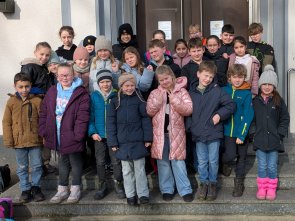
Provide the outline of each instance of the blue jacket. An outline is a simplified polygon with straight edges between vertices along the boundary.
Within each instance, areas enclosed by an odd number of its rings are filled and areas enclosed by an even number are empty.
[[[91,97],[91,101],[90,118],[88,130],[88,135],[91,136],[94,134],[98,134],[102,138],[107,138],[106,129],[106,117],[107,109],[112,98],[116,97],[117,91],[113,88],[110,93],[106,99],[103,96],[100,91],[96,91],[92,92]]]
[[[144,144],[146,142],[152,142],[153,137],[151,120],[146,111],[146,102],[143,101],[143,98],[139,98],[138,93],[140,93],[136,91],[131,95],[120,94],[117,98],[112,99],[109,107],[107,111],[107,135],[108,133],[107,143],[110,148],[115,147],[119,148],[116,152],[116,158],[122,160],[135,160],[139,159],[148,155],[148,151]],[[119,103],[119,107],[117,107]]]
[[[230,95],[236,104],[236,113],[232,114],[230,118],[224,122],[224,135],[230,137],[236,137],[243,141],[244,141],[246,136],[248,133],[249,128],[254,116],[254,112],[252,104],[252,99],[251,86],[246,82],[244,82],[242,86],[238,89],[234,89],[232,85],[228,83],[223,89]]]
[[[193,111],[192,116],[187,119],[187,127],[192,134],[193,141],[198,142],[205,142],[223,138],[223,121],[229,118],[231,114],[235,113],[236,106],[231,98],[223,89],[219,87],[215,79],[211,84],[207,86],[203,94],[197,89],[198,83],[199,85],[199,80],[196,80],[191,86],[190,91],[190,95],[192,99],[193,105]],[[215,114],[219,114],[220,118],[220,122],[214,126],[212,118]]]

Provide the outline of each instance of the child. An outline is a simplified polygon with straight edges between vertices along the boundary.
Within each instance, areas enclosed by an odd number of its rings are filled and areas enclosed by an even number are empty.
[[[27,74],[28,78],[31,79],[32,87],[30,93],[35,94],[45,94],[48,89],[52,84],[52,82],[50,78],[50,75],[48,75],[48,70],[46,66],[51,54],[51,46],[46,42],[39,42],[36,46],[34,53],[35,57],[33,58],[28,58],[24,59],[21,63],[21,72]]]
[[[232,44],[234,37],[234,27],[230,24],[225,24],[222,28],[222,32],[220,37],[221,41],[221,47],[220,49],[222,54],[225,59],[228,59],[230,55],[234,52],[233,48],[233,44]]]
[[[153,90],[148,98],[147,107],[147,111],[150,116],[153,117],[153,132],[154,140],[151,151],[152,157],[157,160],[160,190],[162,194],[163,200],[168,201],[172,200],[175,192],[174,188],[175,184],[178,192],[185,202],[191,202],[194,198],[190,182],[187,176],[185,161],[186,155],[186,141],[184,121],[184,116],[189,116],[192,112],[192,102],[190,97],[185,88],[187,81],[185,77],[181,77],[176,79],[174,74],[170,67],[166,65],[161,65],[156,70],[156,75],[159,82],[158,89]]]
[[[41,184],[40,184],[42,173],[42,161],[41,156],[42,138],[38,136],[38,122],[40,106],[42,99],[36,95],[29,93],[32,85],[29,77],[24,73],[20,72],[14,76],[14,86],[16,91],[15,95],[8,94],[10,97],[6,105],[2,123],[3,123],[3,139],[4,145],[15,149],[16,158],[17,166],[18,164],[17,172],[20,182],[20,188],[22,192],[18,202],[22,203],[27,203],[33,198],[34,202],[43,201],[45,198],[40,188]],[[29,166],[31,169],[31,183],[29,180]]]
[[[89,54],[86,48],[84,47],[77,47],[74,53],[73,58],[74,63],[73,67],[74,71],[74,76],[82,79],[83,85],[88,92],[89,92],[90,65],[89,62]]]
[[[191,58],[188,52],[188,46],[185,40],[183,39],[178,39],[175,43],[175,47],[174,49],[176,53],[172,56],[175,64],[179,65],[180,69],[181,68],[189,62]]]
[[[254,96],[258,94],[258,90],[259,70],[260,64],[256,57],[251,55],[247,53],[247,44],[245,39],[241,36],[237,36],[233,41],[234,51],[235,53],[231,54],[229,61],[229,66],[230,66],[235,63],[236,64],[242,64],[246,66],[247,71],[247,75],[245,81],[249,83],[251,86],[251,91]]]
[[[53,51],[52,49],[50,58],[47,63],[47,68],[49,72],[50,76],[50,77],[53,81],[53,84],[51,85],[55,85],[57,82],[57,70],[58,66],[61,62],[58,56],[55,51]]]
[[[267,64],[272,64],[274,68],[276,64],[274,50],[272,46],[263,41],[262,42],[263,28],[262,24],[258,23],[252,23],[248,28],[248,34],[252,41],[248,42],[247,48],[249,53],[254,56],[258,59],[260,63],[259,76],[261,75],[262,71]]]
[[[128,205],[137,205],[137,197],[138,195],[140,204],[145,204],[149,203],[149,192],[145,168],[145,158],[148,154],[147,148],[151,145],[152,139],[152,128],[151,121],[146,112],[146,103],[136,90],[136,80],[133,74],[127,73],[123,73],[119,78],[119,87],[120,87],[117,98],[112,99],[107,114],[107,132],[108,136],[107,141],[108,146],[115,152],[116,158],[120,159],[122,163],[122,167],[124,182],[124,186]]]
[[[153,32],[152,39],[152,40],[157,39],[164,43],[165,49],[165,54],[171,56],[171,51],[166,48],[166,35],[164,31],[160,30],[156,30]],[[146,53],[145,51],[144,57],[144,61],[147,66],[150,62],[151,58],[150,52],[148,50]]]
[[[44,139],[44,146],[59,152],[60,155],[58,164],[59,174],[59,180],[58,191],[50,201],[52,203],[59,203],[66,199],[67,199],[67,203],[74,203],[78,202],[81,194],[80,190],[82,169],[82,162],[81,153],[85,147],[85,141],[89,118],[89,95],[84,87],[82,87],[82,80],[79,78],[74,78],[74,72],[71,64],[63,63],[59,65],[57,74],[58,84],[50,88],[45,97],[41,106],[39,126],[39,133]],[[70,194],[68,187],[70,170],[72,170],[72,181],[70,190]]]
[[[235,197],[239,197],[243,195],[244,187],[245,172],[245,168],[247,152],[249,142],[247,134],[248,134],[249,127],[253,119],[254,113],[252,105],[252,95],[250,91],[250,87],[249,83],[245,82],[247,71],[245,66],[241,64],[234,64],[229,68],[228,73],[229,82],[226,87],[223,88],[232,98],[236,104],[236,111],[228,120],[224,122],[224,134],[225,138],[224,145],[225,150],[222,156],[222,164],[223,162],[222,170],[224,175],[229,176],[231,171],[231,167],[228,164],[237,157],[234,184],[234,189],[232,195]]]
[[[221,87],[226,86],[228,81],[227,76],[228,62],[229,60],[224,58],[220,49],[221,45],[220,40],[216,35],[210,35],[207,39],[206,50],[204,54],[205,61],[206,60],[210,60],[214,61],[214,62],[217,67],[217,75],[218,85]]]
[[[229,118],[231,114],[233,114],[235,110],[235,105],[230,96],[213,81],[216,70],[217,69],[215,65],[212,61],[203,61],[200,65],[198,73],[197,71],[198,80],[190,86],[190,93],[193,104],[193,111],[192,116],[188,119],[187,124],[189,130],[192,134],[193,141],[196,142],[196,149],[198,164],[198,169],[200,184],[197,197],[201,200],[215,200],[217,196],[217,176],[218,170],[219,148],[220,141],[223,137],[223,121]]]
[[[119,69],[119,63],[115,58],[112,52],[112,48],[111,41],[104,36],[98,36],[95,42],[95,45],[96,57],[93,58],[90,69],[89,90],[90,93],[99,89],[98,88],[96,77],[97,72],[103,69],[107,69],[111,71],[113,74],[113,87],[117,89],[118,74],[117,76]]]
[[[58,48],[56,51],[57,54],[60,58],[61,62],[68,62],[72,63],[73,59],[73,55],[75,50],[77,47],[74,43],[73,45],[73,41],[75,34],[73,28],[70,26],[62,26],[59,31],[59,36],[61,40],[63,45],[59,47]]]
[[[274,71],[274,69],[271,65],[267,65],[259,80],[259,85],[260,91],[258,96],[253,99],[253,105],[255,116],[254,120],[255,130],[253,141],[253,147],[256,152],[256,156],[258,161],[258,173],[257,182],[258,190],[256,195],[257,199],[264,200],[262,199],[275,200],[276,196],[276,191],[278,183],[277,171],[278,157],[278,152],[284,152],[283,142],[283,138],[287,135],[290,119],[286,104],[277,91],[278,82],[277,75]]]
[[[132,46],[136,48],[138,48],[138,44],[137,42],[136,35],[133,34],[133,30],[130,24],[129,23],[125,23],[120,26],[118,30],[118,39],[117,37],[118,44],[114,44],[112,47],[113,54],[116,59],[121,60],[122,58],[122,54],[125,49],[130,46]]]
[[[191,59],[188,64],[183,67],[181,73],[181,75],[187,77],[188,83],[187,82],[187,86],[188,90],[190,88],[190,84],[196,80],[197,78],[196,74],[199,68],[199,66],[203,59],[203,55],[205,50],[201,40],[200,38],[193,38],[189,40],[188,45],[189,54],[191,57]]]
[[[189,35],[189,39],[196,38],[200,38],[202,41],[203,46],[207,45],[206,44],[206,38],[203,38],[201,28],[199,24],[192,24],[190,25],[189,26],[188,31]]]
[[[83,48],[84,46],[87,50],[89,54],[89,60],[91,61],[93,57],[94,59],[95,55],[95,45],[96,37],[91,35],[87,36],[86,36],[83,41]]]
[[[153,68],[150,64],[147,68],[144,68],[144,66],[141,60],[139,53],[136,48],[135,48],[131,46],[125,49],[122,55],[122,61],[123,63],[120,68],[125,72],[131,73],[135,76],[136,80],[136,86],[140,91],[145,92],[149,90],[151,86],[154,77],[154,73]]]
[[[121,162],[115,156],[115,152],[107,148],[106,120],[106,112],[110,102],[116,96],[117,92],[112,86],[112,73],[106,69],[101,69],[97,74],[97,83],[100,90],[94,91],[91,95],[91,108],[89,125],[88,130],[88,135],[91,136],[95,143],[95,153],[97,168],[97,172],[99,180],[99,185],[98,190],[95,194],[94,199],[99,200],[104,198],[107,194],[106,173],[105,169],[107,154],[109,154],[113,167],[115,190],[119,199],[125,198],[125,195],[123,187],[122,169]]]

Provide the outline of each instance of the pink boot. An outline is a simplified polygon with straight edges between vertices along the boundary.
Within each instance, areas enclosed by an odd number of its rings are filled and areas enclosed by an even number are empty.
[[[274,178],[276,179],[269,179],[268,184],[267,192],[266,197],[267,200],[275,200],[276,198],[276,191],[278,182],[278,178]]]
[[[267,187],[269,178],[261,178],[257,177],[257,183],[258,189],[256,194],[256,198],[260,200],[264,200],[266,197]]]

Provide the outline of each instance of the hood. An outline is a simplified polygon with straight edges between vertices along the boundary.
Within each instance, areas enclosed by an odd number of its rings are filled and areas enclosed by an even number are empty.
[[[214,87],[218,86],[217,79],[218,78],[214,77],[213,81],[206,87],[205,92],[210,90]],[[197,78],[196,80],[191,83],[190,87],[190,91],[197,91],[197,89],[196,89],[199,84],[199,79]]]
[[[219,50],[215,53],[211,53],[206,49],[204,53],[204,56],[210,60],[215,60],[220,57],[222,56],[221,51]]]
[[[176,54],[178,53],[174,53],[172,56],[173,59],[184,59],[190,57],[189,53],[188,53],[182,58],[181,58]]]
[[[172,56],[165,54],[164,55],[164,60],[163,65],[167,65],[169,66],[174,63]],[[155,66],[157,67],[159,66],[156,61],[155,62],[152,58],[150,61],[150,64]]]
[[[239,90],[251,89],[251,85],[247,82],[244,81],[242,85],[239,87],[234,89]]]
[[[73,80],[71,87],[68,89],[66,90],[69,91],[73,91],[80,86],[83,85],[83,82],[81,78],[77,77],[76,76]],[[58,82],[57,87],[58,91],[62,91],[63,90],[61,84],[59,83]]]
[[[35,59],[37,58],[30,57],[32,58],[26,58],[22,60],[20,64],[23,65],[32,64],[36,64],[41,66],[44,65],[40,63],[39,60]]]
[[[187,78],[184,76],[176,78],[175,86],[173,90],[173,92],[176,92],[181,90],[181,88],[186,88],[187,84]],[[163,91],[166,90],[160,85],[159,84],[158,89],[159,89]]]

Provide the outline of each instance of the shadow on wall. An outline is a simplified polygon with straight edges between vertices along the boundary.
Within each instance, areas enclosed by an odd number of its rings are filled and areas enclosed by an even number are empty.
[[[21,10],[16,1],[15,4],[15,9],[14,13],[5,13],[5,12],[3,13],[6,18],[6,19],[11,20],[19,20],[20,18],[20,14]]]

